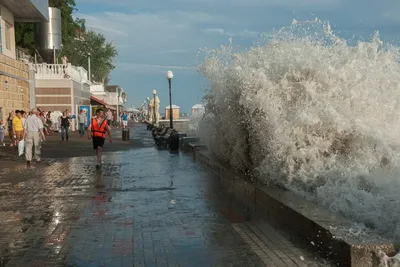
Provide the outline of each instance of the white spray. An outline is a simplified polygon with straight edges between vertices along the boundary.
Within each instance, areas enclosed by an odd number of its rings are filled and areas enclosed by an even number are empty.
[[[198,70],[211,82],[211,87],[205,98],[206,114],[200,125],[199,134],[215,154],[239,170],[251,170],[262,182],[279,184],[309,199],[320,203],[333,211],[338,212],[376,233],[396,241],[400,241],[400,154],[400,55],[398,47],[383,43],[376,33],[370,40],[351,45],[333,33],[328,23],[317,21],[295,22],[290,26],[282,29],[266,42],[243,53],[234,53],[229,46],[211,52]]]

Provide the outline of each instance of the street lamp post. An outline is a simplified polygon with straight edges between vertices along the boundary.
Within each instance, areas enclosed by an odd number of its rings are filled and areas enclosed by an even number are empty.
[[[90,58],[91,54],[89,52],[88,55],[88,77],[89,75],[88,79],[91,83],[91,56]]]
[[[153,124],[156,124],[157,123],[156,106],[156,91],[154,88],[152,92],[153,94],[153,102],[154,100],[153,107]]]
[[[172,105],[172,100],[171,85],[173,77],[173,73],[172,71],[168,71],[167,74],[166,78],[167,78],[169,85],[169,94],[170,110],[169,118],[170,120],[170,128],[173,128],[173,119],[172,110],[173,112]]]
[[[149,97],[145,98],[147,99],[147,116],[146,116],[148,121],[150,121],[150,98]]]
[[[119,105],[120,93],[120,89],[121,88],[117,87],[117,122],[120,122],[120,118]]]

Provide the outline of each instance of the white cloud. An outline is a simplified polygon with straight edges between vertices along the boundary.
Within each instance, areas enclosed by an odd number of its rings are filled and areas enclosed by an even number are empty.
[[[245,30],[234,32],[227,32],[226,34],[229,36],[236,37],[234,36],[243,37],[256,38],[260,37],[261,34],[259,32],[246,29]]]
[[[389,12],[385,12],[382,16],[382,17],[390,22],[399,23],[400,23],[400,17],[398,13],[399,12],[395,12],[387,11]]]
[[[307,7],[312,6],[327,7],[338,6],[347,1],[341,0],[171,0],[167,2],[160,0],[155,0],[147,2],[141,2],[129,0],[114,0],[113,4],[125,6],[133,8],[138,5],[143,6],[157,8],[157,6],[165,7],[165,5],[170,6],[175,8],[183,6],[192,6],[197,8],[208,5],[212,5],[216,7],[226,6],[227,7],[237,6],[242,7],[244,6],[263,7],[279,6],[284,7],[290,6],[291,7]],[[80,0],[80,2],[95,3],[109,3],[109,0]]]
[[[81,14],[80,16],[85,18],[88,28],[96,29],[105,35],[121,47],[129,47],[135,52],[144,50],[149,52],[154,51],[176,49],[184,49],[189,41],[185,37],[190,35],[191,27],[190,23],[185,24],[180,21],[173,20],[167,16],[158,15],[149,13],[135,14],[116,13],[106,12],[106,13],[94,15]],[[121,37],[121,32],[127,33]]]
[[[97,25],[88,25],[90,29],[92,29],[96,31],[108,32],[114,34],[125,36],[128,36],[128,33],[115,29],[101,26]]]
[[[137,74],[163,73],[166,73],[168,70],[177,71],[181,73],[183,72],[192,71],[196,69],[196,67],[194,66],[187,66],[171,65],[167,65],[145,64],[138,64],[126,62],[116,62],[116,67],[117,67],[119,71],[129,72]]]
[[[188,50],[181,50],[171,49],[173,50],[170,50],[158,51],[154,53],[163,54],[183,54],[191,52]]]
[[[119,51],[119,55],[117,60],[135,63],[143,63],[164,65],[195,64],[197,52],[199,48],[217,46],[227,37],[221,36],[224,32],[222,28],[207,28],[203,31],[199,31],[201,25],[206,24],[221,23],[222,18],[214,18],[209,14],[201,12],[165,11],[151,13],[130,13],[108,12],[97,14],[78,14],[77,16],[85,19],[88,27],[105,35],[107,39],[113,42]],[[215,39],[215,36],[209,35],[212,31],[220,33],[222,40]]]
[[[220,28],[205,28],[207,29],[202,29],[201,31],[208,34],[215,34],[224,35],[225,33],[224,29]]]
[[[246,30],[230,31],[225,31],[224,29],[220,28],[204,28],[206,29],[201,29],[201,32],[209,34],[218,35],[223,35],[233,37],[238,36],[236,37],[241,37],[256,38],[260,37],[260,33],[256,31],[245,29]]]
[[[196,69],[196,66],[181,66],[167,65],[163,65],[145,64],[139,64],[123,62],[117,62],[116,65],[126,70],[139,69],[148,68],[159,69],[163,69],[167,70],[172,69]]]

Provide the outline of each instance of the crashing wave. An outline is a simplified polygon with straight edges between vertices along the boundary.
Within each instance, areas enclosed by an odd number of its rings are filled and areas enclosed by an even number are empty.
[[[228,162],[237,170],[252,172],[261,182],[278,184],[363,224],[377,233],[398,241],[400,240],[400,193],[400,55],[398,47],[383,43],[376,33],[370,41],[361,41],[353,46],[333,33],[328,22],[317,21],[295,22],[290,26],[283,28],[267,41],[242,53],[235,53],[230,45],[210,52],[204,62],[199,66],[199,70],[210,82],[211,87],[205,98],[206,112],[200,124],[199,134],[203,140],[218,157]]]

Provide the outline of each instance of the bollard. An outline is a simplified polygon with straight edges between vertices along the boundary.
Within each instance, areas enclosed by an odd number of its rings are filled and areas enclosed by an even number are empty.
[[[175,133],[172,133],[169,139],[169,150],[172,151],[179,151],[179,140],[180,136],[178,132],[173,132]]]
[[[122,140],[125,141],[129,141],[130,139],[130,132],[129,128],[126,128],[122,130]]]

